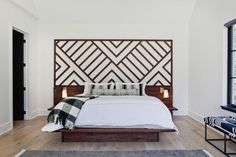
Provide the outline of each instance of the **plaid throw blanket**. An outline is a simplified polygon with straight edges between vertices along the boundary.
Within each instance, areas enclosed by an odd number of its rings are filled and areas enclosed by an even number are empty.
[[[98,96],[75,96],[73,97],[69,97],[65,99],[64,99],[54,107],[52,111],[49,114],[47,119],[48,121],[48,123],[53,123],[62,125],[66,128],[73,129],[75,121],[83,105],[87,100],[96,98]]]

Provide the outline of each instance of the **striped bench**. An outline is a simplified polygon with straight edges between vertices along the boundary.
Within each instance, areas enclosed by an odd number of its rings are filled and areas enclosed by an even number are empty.
[[[227,156],[234,155],[236,154],[236,152],[234,153],[228,153],[226,149],[227,149],[226,144],[226,142],[230,140],[231,141],[234,143],[236,143],[235,141],[236,137],[236,118],[231,116],[225,117],[227,116],[222,116],[218,117],[206,117],[204,118],[205,126],[205,140],[210,144]],[[222,139],[211,139],[207,138],[207,130],[208,126],[209,126],[223,133],[224,134],[224,138]],[[211,142],[212,141],[224,141],[224,150],[221,149]]]

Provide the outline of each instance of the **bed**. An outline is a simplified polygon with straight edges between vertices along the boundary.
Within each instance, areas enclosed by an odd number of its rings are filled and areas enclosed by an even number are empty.
[[[84,93],[84,83],[89,82],[97,83],[134,82],[145,82],[147,85],[145,89],[146,94],[157,98],[163,102],[162,106],[166,106],[165,111],[167,111],[168,117],[163,119],[171,121],[171,117],[168,111],[173,109],[173,98],[172,73],[173,69],[172,64],[173,41],[168,39],[87,39],[54,39],[54,106],[62,100],[62,88],[67,87],[68,96]],[[108,125],[101,126],[87,127],[77,127],[75,130],[61,129],[62,141],[69,142],[80,141],[78,142],[99,141],[148,141],[150,142],[159,141],[159,132],[172,132],[176,131],[176,128],[150,127],[138,125],[126,127],[118,126],[112,127]],[[167,90],[169,94],[168,98],[164,98],[163,93],[163,89]]]
[[[60,129],[59,132],[61,132],[61,138],[63,142],[109,142],[114,142],[112,141],[121,142],[135,141],[138,142],[155,142],[159,141],[159,132],[173,132],[177,131],[177,129],[172,121],[172,118],[168,107],[170,107],[172,98],[163,98],[163,94],[160,93],[160,87],[156,86],[146,86],[146,92],[148,96],[100,96],[93,100],[89,100],[83,107],[75,123],[76,128],[72,130],[66,129]],[[69,87],[67,89],[68,96],[71,96],[83,93],[84,89],[84,86],[75,86]],[[54,100],[56,105],[62,98],[61,95],[62,91],[62,87],[57,87],[54,93],[55,95]],[[167,89],[172,92],[172,88],[168,87],[164,87]],[[167,103],[165,105],[163,101]],[[94,118],[95,113],[96,117]]]

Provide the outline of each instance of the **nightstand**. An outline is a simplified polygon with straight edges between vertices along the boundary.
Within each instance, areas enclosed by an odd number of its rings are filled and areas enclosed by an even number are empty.
[[[171,113],[171,114],[173,118],[173,112],[179,110],[175,107],[168,107],[168,108]]]
[[[49,108],[46,110],[50,111],[55,107],[53,106]]]

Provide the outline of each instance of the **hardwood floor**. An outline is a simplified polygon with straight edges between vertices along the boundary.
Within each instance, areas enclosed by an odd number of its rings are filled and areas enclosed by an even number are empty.
[[[60,137],[60,133],[45,133],[41,132],[41,128],[46,122],[46,117],[38,117],[32,120],[26,121],[20,121],[14,122],[14,129],[0,136],[0,157],[12,157],[23,149],[65,150],[102,150],[106,151],[113,150],[143,150],[166,149],[204,149],[211,153],[214,157],[220,157],[225,156],[214,148],[204,140],[204,126],[198,122],[189,117],[185,116],[174,116],[174,121],[177,126],[179,130],[179,136],[175,133],[160,133],[160,142],[138,142],[126,143],[110,142],[96,143],[92,142],[76,143],[62,143]],[[220,137],[222,136],[209,129],[209,137]],[[236,145],[229,143],[228,147],[234,151],[236,151]]]

